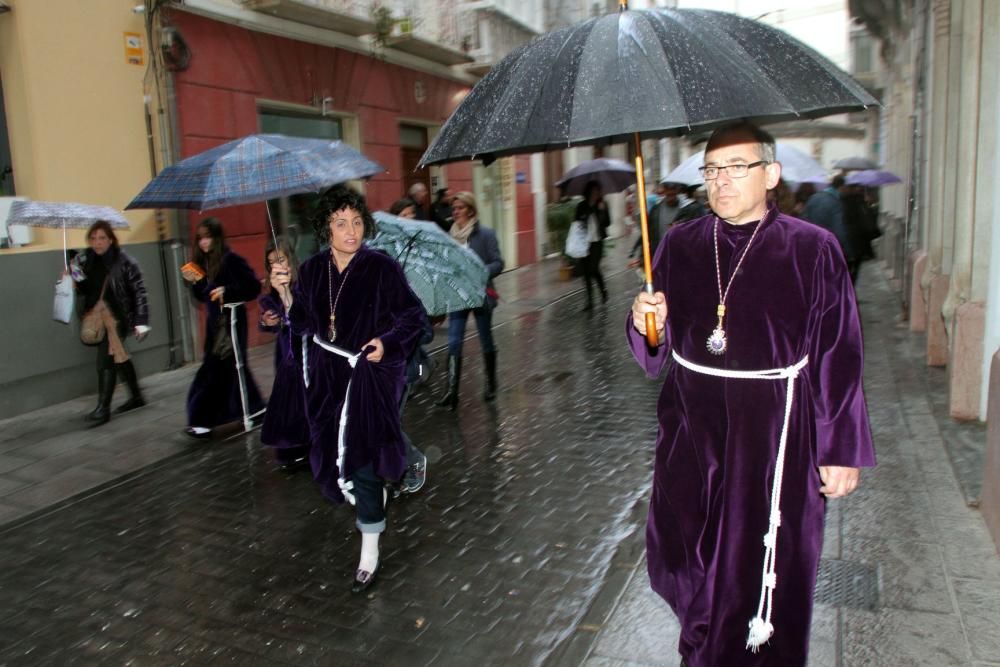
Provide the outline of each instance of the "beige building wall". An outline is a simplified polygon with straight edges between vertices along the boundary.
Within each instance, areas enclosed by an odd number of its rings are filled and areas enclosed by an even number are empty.
[[[0,64],[17,195],[36,200],[74,201],[123,208],[151,178],[145,122],[143,82],[150,56],[142,16],[131,12],[139,0],[5,0],[12,10],[0,15]],[[126,212],[132,228],[118,235],[124,244],[156,240],[156,229],[151,210]],[[32,245],[0,252],[11,253],[55,249],[62,245],[62,232],[36,228]],[[125,39],[126,32],[141,34],[144,57],[142,66],[126,62]],[[84,230],[74,230],[69,237],[70,247],[84,246]]]

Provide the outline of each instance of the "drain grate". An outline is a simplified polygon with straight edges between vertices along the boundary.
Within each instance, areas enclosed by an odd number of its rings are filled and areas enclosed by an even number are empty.
[[[847,607],[872,611],[876,610],[879,604],[878,575],[877,568],[851,561],[832,559],[821,559],[818,574],[815,593],[815,601],[837,607]]]

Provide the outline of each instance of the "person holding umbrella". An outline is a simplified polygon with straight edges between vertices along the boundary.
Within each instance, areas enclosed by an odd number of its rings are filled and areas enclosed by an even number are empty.
[[[324,497],[338,503],[346,500],[356,506],[356,524],[361,534],[360,558],[351,587],[356,594],[367,590],[374,581],[380,565],[379,539],[386,526],[387,484],[401,479],[407,464],[407,454],[399,419],[399,400],[404,387],[406,361],[419,341],[425,319],[423,306],[408,285],[402,268],[392,257],[366,246],[365,240],[374,234],[374,222],[362,195],[340,185],[330,190],[319,200],[315,225],[318,238],[330,246],[302,264],[296,284],[292,285],[288,315],[292,334],[310,338],[306,407],[311,433],[310,465]],[[274,273],[271,285],[283,292],[291,282],[288,274]]]
[[[862,338],[854,292],[837,240],[831,232],[781,213],[765,200],[782,175],[770,134],[744,122],[715,130],[708,143],[703,171],[714,216],[679,224],[668,231],[654,259],[654,293],[639,293],[626,323],[626,338],[636,360],[651,378],[668,369],[658,404],[659,429],[647,532],[647,557],[651,586],[671,605],[681,624],[680,652],[688,665],[806,665],[813,593],[823,538],[826,499],[843,497],[859,486],[859,468],[876,464],[862,385]],[[651,348],[646,337],[646,314],[653,313],[661,345]]]
[[[139,342],[150,332],[147,295],[141,271],[136,261],[121,249],[116,235],[108,221],[100,220],[92,224],[87,233],[88,249],[74,256],[69,269],[78,293],[83,299],[83,313],[90,313],[97,310],[106,331],[97,346],[98,404],[87,417],[95,427],[107,423],[111,416],[111,403],[119,374],[125,381],[132,396],[115,411],[121,413],[141,407],[145,405],[134,366],[124,346],[127,335],[131,332]]]
[[[603,302],[607,302],[608,296],[600,266],[600,262],[603,256],[603,247],[610,221],[608,210],[603,198],[602,190],[599,181],[593,180],[586,184],[583,194],[583,200],[578,204],[574,219],[583,222],[587,230],[587,236],[589,243],[589,253],[580,260],[581,272],[585,285],[587,302],[582,311],[589,311],[593,309],[592,285],[595,281]]]
[[[245,417],[237,361],[242,365],[246,384],[246,414],[255,414],[263,410],[264,402],[246,364],[247,326],[245,307],[223,307],[227,304],[240,303],[255,299],[261,291],[261,285],[250,265],[226,245],[222,224],[217,218],[206,218],[197,226],[193,262],[182,266],[182,276],[189,282],[193,297],[206,305],[203,363],[196,374],[187,396],[187,411],[188,425],[184,432],[192,438],[209,438],[213,428]],[[236,318],[234,327],[229,318]],[[236,341],[231,333],[235,329]]]
[[[261,442],[274,449],[275,457],[281,467],[290,472],[306,461],[310,439],[309,428],[305,410],[304,359],[302,338],[291,333],[286,309],[291,301],[290,287],[295,283],[298,271],[298,261],[290,243],[283,237],[269,243],[265,252],[265,270],[267,274],[267,289],[257,298],[261,313],[258,325],[260,330],[276,335],[275,348],[275,375],[261,431]],[[276,281],[282,287],[275,287]]]
[[[450,235],[459,244],[467,247],[478,255],[488,270],[485,299],[481,307],[473,309],[463,309],[449,313],[448,346],[448,390],[435,404],[440,407],[449,407],[454,411],[458,405],[464,335],[468,317],[471,312],[474,316],[479,336],[486,376],[486,386],[483,399],[490,402],[495,398],[497,385],[496,374],[496,362],[497,354],[492,335],[492,311],[496,307],[498,298],[492,279],[501,273],[504,263],[494,231],[481,225],[477,218],[477,204],[473,193],[460,190],[452,199],[453,222],[450,228]]]

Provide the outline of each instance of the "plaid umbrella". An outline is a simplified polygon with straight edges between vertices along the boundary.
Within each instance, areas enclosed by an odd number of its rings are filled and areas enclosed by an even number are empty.
[[[369,247],[384,251],[402,264],[409,284],[423,304],[429,315],[442,315],[453,311],[481,307],[484,300],[489,272],[478,256],[470,250],[461,246],[436,224],[402,218],[383,212],[375,212],[378,234],[367,243]]]
[[[165,169],[152,180],[126,208],[175,208],[205,210],[235,205],[254,203],[305,192],[318,192],[332,185],[385,172],[385,168],[367,158],[351,146],[340,141],[290,137],[274,134],[259,134],[232,141],[186,159]]]

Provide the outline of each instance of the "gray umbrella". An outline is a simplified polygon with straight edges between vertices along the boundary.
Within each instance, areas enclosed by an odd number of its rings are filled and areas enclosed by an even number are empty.
[[[848,170],[870,170],[877,169],[878,165],[870,159],[862,156],[851,156],[853,157],[844,158],[835,162],[833,166],[835,169]]]
[[[621,192],[636,182],[635,167],[621,160],[608,158],[600,158],[584,162],[566,172],[556,185],[561,187],[566,195],[570,196],[583,195],[587,183],[594,181],[598,182],[603,193]]]
[[[30,201],[15,201],[11,207],[7,222],[7,226],[18,225],[53,228],[61,228],[63,232],[63,257],[65,257],[67,249],[66,228],[88,228],[94,223],[100,220],[107,221],[112,228],[128,228],[129,224],[120,211],[110,207],[68,202]]]
[[[565,148],[572,145],[620,143],[633,140],[635,132],[646,138],[685,134],[695,129],[706,130],[740,117],[762,122],[828,115],[877,105],[877,101],[858,83],[823,56],[777,28],[729,13],[695,9],[657,9],[617,12],[550,32],[509,54],[480,81],[451,116],[421,160],[421,166],[468,158],[493,159],[499,156]]]

